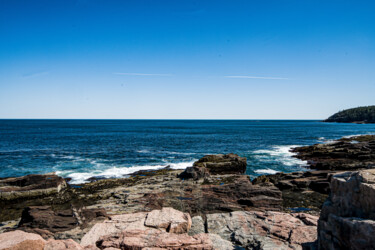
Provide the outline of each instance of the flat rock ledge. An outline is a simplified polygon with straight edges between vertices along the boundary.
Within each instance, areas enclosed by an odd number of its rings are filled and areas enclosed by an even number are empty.
[[[208,214],[205,219],[197,217],[191,219],[190,215],[168,207],[158,210],[127,214],[113,215],[108,219],[95,224],[83,237],[80,242],[69,239],[56,240],[52,236],[48,239],[44,239],[40,235],[17,230],[0,234],[0,249],[58,250],[67,249],[78,250],[89,249],[94,250],[105,249],[109,250],[122,249],[166,249],[205,250],[222,249],[226,250],[243,248],[250,249],[302,249],[316,240],[317,236],[316,228],[318,217],[302,213],[290,214],[279,212],[252,212],[242,211],[227,213]]]
[[[63,178],[58,176],[54,174],[46,174],[44,175],[29,175],[20,177],[0,179],[0,200],[10,200],[35,197],[46,196],[52,195],[58,193],[67,187],[67,184]]]

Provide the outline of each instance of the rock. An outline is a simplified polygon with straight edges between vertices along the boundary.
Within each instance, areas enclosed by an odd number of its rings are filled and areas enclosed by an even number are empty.
[[[160,210],[154,210],[148,213],[144,212],[129,214],[116,215],[112,216],[110,220],[95,224],[87,234],[82,238],[81,243],[82,246],[94,245],[102,237],[108,235],[114,235],[126,230],[144,230],[152,229],[174,233],[187,233],[191,226],[191,220],[190,215],[170,208],[164,208]]]
[[[13,250],[43,250],[46,242],[42,237],[36,234],[28,233],[21,231],[17,230],[15,231],[3,233],[0,234],[0,249]]]
[[[221,237],[211,236],[208,234],[199,234],[194,236],[190,236],[186,234],[182,234],[166,233],[168,232],[153,229],[141,230],[134,229],[136,230],[126,230],[117,235],[104,237],[97,243],[98,247],[106,249],[108,248],[125,249],[167,249],[176,250],[181,249],[190,250],[203,249],[207,250],[214,249],[234,249],[231,243],[220,238]]]
[[[241,157],[235,154],[220,154],[216,155],[207,155],[202,158],[194,163],[193,167],[203,167],[208,169],[209,173],[213,175],[220,174],[241,174],[245,173],[247,164],[245,157]]]
[[[132,230],[134,229],[145,230],[148,228],[144,226],[147,215],[147,212],[142,212],[138,213],[117,215],[111,216],[111,219],[95,224],[88,233],[84,235],[81,241],[81,245],[85,247],[86,246],[93,245],[102,237],[108,235],[113,235],[125,230]]]
[[[44,250],[83,250],[84,248],[76,242],[70,239],[66,240],[55,240],[51,239],[47,241],[45,245]]]
[[[184,179],[192,179],[197,180],[206,178],[210,176],[208,169],[202,166],[195,166],[191,167],[187,167],[182,173],[178,175],[179,178]]]
[[[370,168],[375,168],[375,135],[364,135],[362,136],[358,136],[346,138],[345,137],[332,143],[321,144],[317,144],[310,146],[302,147],[298,147],[292,150],[297,153],[296,157],[303,160],[308,161],[310,168],[320,170],[356,170]]]
[[[314,242],[317,237],[316,225],[318,217],[306,214],[292,214],[277,212],[247,212],[237,211],[237,212],[213,214],[207,214],[207,227],[208,233],[217,234],[227,240],[231,240],[236,244],[247,249],[302,249],[302,245]]]
[[[252,185],[252,184],[248,176],[243,176],[232,183],[228,184],[209,186],[202,188],[203,196],[204,197],[200,205],[208,208],[209,206],[211,211],[231,211],[240,210],[242,208],[250,209],[248,208],[257,209],[280,210],[282,206],[282,200],[281,193],[273,184],[265,185]]]
[[[202,233],[205,233],[205,228],[204,223],[205,223],[202,217],[200,216],[194,216],[192,219],[192,225],[189,231],[188,232],[189,235],[191,236]]]
[[[375,231],[375,169],[342,173],[333,176],[331,183],[331,192],[329,197],[323,206],[319,220],[318,227],[318,242],[320,249],[373,249],[375,245],[375,238],[372,236]]]
[[[53,211],[50,206],[31,206],[24,209],[21,219],[19,223],[18,228],[25,231],[39,234],[46,239],[51,238],[55,234],[59,232],[69,231],[79,226],[83,227],[89,222],[98,218],[107,218],[108,216],[103,209],[85,209],[77,211],[73,209],[61,210],[57,211]]]
[[[151,227],[159,229],[164,229],[171,233],[187,233],[189,230],[192,224],[190,216],[188,213],[183,213],[179,211],[172,208],[167,207],[160,210],[154,210],[148,213],[145,222],[145,227]]]
[[[10,200],[22,198],[26,198],[42,196],[47,196],[58,193],[63,189],[67,187],[67,185],[64,179],[54,174],[47,174],[43,175],[29,175],[20,177],[0,179],[0,200]]]

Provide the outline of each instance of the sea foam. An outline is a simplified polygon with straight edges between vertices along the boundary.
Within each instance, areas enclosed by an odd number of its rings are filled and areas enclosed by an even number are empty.
[[[83,172],[61,171],[56,171],[56,174],[66,178],[71,178],[70,184],[80,184],[89,182],[88,179],[92,177],[105,178],[121,178],[138,171],[143,170],[154,170],[161,169],[168,166],[173,169],[184,169],[188,167],[193,165],[196,160],[193,161],[176,163],[171,163],[164,165],[145,165],[141,166],[123,167],[113,167],[102,170],[94,170],[90,172]]]

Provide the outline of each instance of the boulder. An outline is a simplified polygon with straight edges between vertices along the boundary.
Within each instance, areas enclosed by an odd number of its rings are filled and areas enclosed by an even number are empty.
[[[191,226],[192,222],[189,214],[181,212],[172,208],[167,207],[160,210],[154,210],[148,213],[144,224],[147,227],[151,227],[159,229],[164,229],[171,233],[187,233]]]
[[[0,179],[0,200],[10,200],[22,198],[29,198],[43,196],[47,196],[58,193],[62,190],[67,187],[67,184],[63,178],[58,176],[54,174],[47,174],[43,175],[29,175],[20,177]]]
[[[331,192],[329,197],[323,206],[319,220],[318,229],[318,244],[321,249],[373,249],[375,245],[375,238],[372,236],[375,231],[375,169],[342,173],[333,176],[331,183]]]
[[[81,241],[82,246],[94,245],[100,238],[109,235],[114,235],[126,230],[139,230],[143,231],[151,229],[173,233],[187,233],[191,226],[191,219],[189,214],[181,212],[171,208],[164,208],[160,210],[154,210],[150,212],[143,212],[131,214],[113,215],[110,220],[95,224],[87,234],[85,234]]]
[[[84,248],[79,244],[71,239],[65,240],[55,240],[51,239],[47,241],[45,245],[44,250],[83,250]]]
[[[304,245],[313,243],[317,238],[317,223],[318,217],[312,215],[300,213],[292,214],[277,212],[250,212],[236,211],[238,212],[211,214],[207,214],[207,229],[208,233],[218,234],[222,238],[226,240],[232,240],[235,244],[248,249],[302,249]]]
[[[101,238],[97,243],[98,247],[104,249],[112,248],[119,249],[161,249],[180,250],[178,249],[191,250],[203,249],[206,250],[221,249],[226,250],[233,249],[232,244],[228,241],[224,240],[219,237],[208,234],[199,234],[194,236],[190,236],[186,234],[182,234],[166,233],[168,232],[152,229],[143,230],[135,229],[133,230],[126,230],[115,236],[112,235]]]
[[[195,167],[203,167],[208,169],[209,173],[213,175],[220,174],[243,174],[246,172],[247,160],[245,157],[241,157],[235,154],[218,154],[216,155],[207,155],[203,157],[197,161],[192,165]]]
[[[15,231],[7,232],[0,234],[0,249],[3,250],[43,250],[46,242],[42,237],[36,234],[28,233],[21,231],[17,230]]]
[[[192,219],[192,225],[189,231],[188,232],[189,235],[191,236],[202,233],[205,233],[205,228],[204,224],[205,222],[201,216],[194,216]]]
[[[132,230],[134,229],[145,230],[148,228],[144,226],[147,215],[147,212],[140,212],[138,213],[128,214],[124,214],[111,216],[110,220],[106,220],[100,223],[95,224],[90,230],[89,232],[85,234],[81,240],[81,245],[85,247],[85,246],[94,245],[102,237],[108,235],[113,235],[125,230]]]
[[[178,175],[179,178],[184,179],[192,179],[197,180],[206,178],[210,176],[208,169],[202,166],[195,166],[191,167],[187,167],[182,173]]]

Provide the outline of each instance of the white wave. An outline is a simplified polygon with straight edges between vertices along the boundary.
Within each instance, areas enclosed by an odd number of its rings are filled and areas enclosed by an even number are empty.
[[[375,133],[373,132],[370,132],[362,134],[357,134],[345,136],[342,137],[345,138],[349,139],[355,137],[367,135],[375,135]]]
[[[138,150],[135,152],[140,153],[150,153],[150,151],[148,150]]]
[[[169,165],[173,169],[184,169],[188,167],[193,165],[196,160],[188,162],[171,163],[164,165],[145,165],[141,166],[123,167],[114,167],[108,168],[104,170],[96,170],[89,172],[83,172],[61,171],[57,171],[56,174],[67,178],[71,178],[70,184],[75,184],[88,183],[87,179],[92,177],[109,178],[120,178],[138,171],[143,170],[155,170],[163,168]]]
[[[279,172],[279,171],[274,170],[270,169],[261,169],[253,171],[260,174],[275,174]]]
[[[255,155],[255,157],[264,161],[277,161],[284,165],[289,166],[303,166],[307,164],[307,162],[293,157],[297,153],[291,152],[291,148],[299,147],[299,145],[288,145],[286,146],[275,146],[270,149],[252,151]]]

